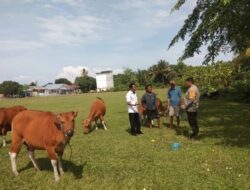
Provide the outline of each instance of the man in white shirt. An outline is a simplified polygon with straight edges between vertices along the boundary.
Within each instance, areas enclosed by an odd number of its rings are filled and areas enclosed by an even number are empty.
[[[138,102],[136,92],[136,87],[135,83],[131,83],[129,86],[130,89],[126,95],[126,101],[128,106],[129,122],[130,120],[131,130],[131,135],[135,136],[139,134],[144,134],[141,131],[141,127],[140,122],[138,110]]]

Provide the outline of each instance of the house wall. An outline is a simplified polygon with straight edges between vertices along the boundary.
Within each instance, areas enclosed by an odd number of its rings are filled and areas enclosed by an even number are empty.
[[[114,87],[113,76],[113,74],[111,73],[105,73],[103,74],[98,74],[96,75],[97,91],[105,91]]]

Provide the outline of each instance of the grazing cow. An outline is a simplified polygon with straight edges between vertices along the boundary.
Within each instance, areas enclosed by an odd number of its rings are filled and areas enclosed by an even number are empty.
[[[12,107],[6,108],[1,108],[0,111],[0,133],[3,139],[3,147],[6,146],[6,136],[8,131],[11,131],[11,124],[14,117],[20,112],[21,112],[28,109],[24,108],[26,107],[20,106],[16,106]]]
[[[105,130],[107,130],[107,128],[104,120],[104,116],[106,111],[106,107],[104,102],[101,98],[97,98],[92,104],[90,110],[90,111],[87,118],[84,120],[83,125],[83,129],[85,134],[89,133],[91,124],[95,120],[96,130],[98,129],[97,120],[100,119]]]
[[[34,149],[46,150],[51,161],[52,166],[54,171],[54,177],[56,182],[60,179],[57,166],[58,161],[59,171],[61,176],[64,173],[62,165],[62,156],[66,145],[70,140],[73,135],[75,126],[74,122],[77,112],[67,112],[56,115],[50,112],[34,111],[28,110],[20,113],[15,117],[12,123],[12,143],[11,148],[9,153],[10,157],[12,170],[16,177],[18,173],[16,166],[16,158],[18,154],[23,143],[27,146],[28,155],[35,168],[39,171],[39,168],[35,160],[34,155]]]

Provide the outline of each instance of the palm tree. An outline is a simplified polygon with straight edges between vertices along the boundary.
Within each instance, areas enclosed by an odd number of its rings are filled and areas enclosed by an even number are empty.
[[[83,67],[81,74],[82,77],[88,76],[88,70],[84,68]]]
[[[163,84],[163,85],[167,83],[172,79],[175,74],[175,73],[171,68],[168,62],[164,60],[159,60],[157,64],[150,67],[149,70],[149,75],[152,81],[153,80],[155,82],[159,82]]]

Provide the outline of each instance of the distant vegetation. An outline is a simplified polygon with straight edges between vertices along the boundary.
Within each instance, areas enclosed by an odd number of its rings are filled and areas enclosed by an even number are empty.
[[[72,82],[65,78],[59,78],[55,80],[55,84],[66,84],[71,85],[72,83]]]
[[[177,84],[183,87],[186,77],[193,77],[196,83],[200,89],[201,93],[212,93],[218,91],[224,96],[228,96],[235,99],[250,101],[250,62],[235,61],[227,62],[219,61],[213,64],[198,66],[189,66],[182,62],[177,63],[179,64],[174,65],[164,60],[160,60],[157,64],[153,65],[147,69],[135,71],[129,68],[125,69],[123,73],[114,75],[114,91],[128,90],[128,86],[130,82],[135,82],[141,90],[146,84],[150,83],[159,88],[166,88],[169,81],[173,79],[176,80]],[[24,90],[27,89],[27,85],[20,85],[19,83],[12,81],[4,81],[0,86],[0,93],[1,93],[8,97],[23,96]],[[79,85],[82,92],[85,93],[96,89],[96,79],[89,76],[87,71],[83,70],[81,76],[75,78],[75,84]],[[55,83],[72,84],[67,78],[56,79]],[[32,86],[37,85],[34,83],[29,84]]]
[[[224,95],[232,97],[240,100],[244,99],[249,101],[250,93],[250,63],[244,63],[237,64],[234,62],[227,62],[219,61],[213,64],[200,66],[189,66],[180,61],[177,65],[172,65],[164,60],[160,60],[158,63],[150,67],[146,70],[140,70],[134,71],[130,69],[126,69],[123,73],[114,76],[115,91],[126,90],[128,89],[128,84],[131,82],[136,82],[139,87],[144,87],[146,83],[151,83],[157,87],[166,87],[169,81],[173,79],[176,80],[177,84],[181,86],[183,85],[186,78],[189,77],[193,77],[196,83],[200,89],[202,93],[212,93],[216,91],[220,91]]]

